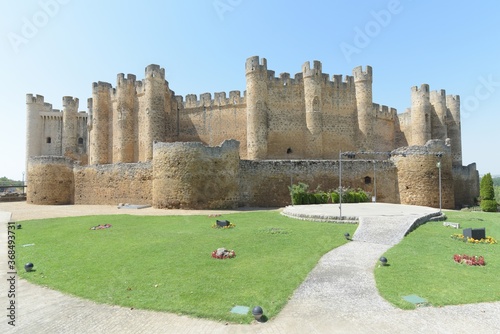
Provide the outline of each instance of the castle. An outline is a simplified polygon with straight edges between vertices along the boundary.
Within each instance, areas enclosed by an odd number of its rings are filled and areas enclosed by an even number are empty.
[[[432,206],[439,206],[438,172],[442,179],[441,198],[444,209],[473,204],[479,193],[479,178],[475,164],[462,166],[459,96],[446,95],[444,90],[430,91],[427,84],[411,88],[411,108],[399,115],[394,108],[374,103],[372,97],[372,67],[355,67],[351,76],[324,74],[320,61],[306,62],[293,78],[287,72],[275,77],[275,72],[267,69],[267,60],[254,56],[245,60],[246,90],[223,93],[176,96],[165,79],[165,71],[157,65],[146,66],[144,80],[138,81],[134,75],[118,74],[116,88],[105,82],[92,83],[92,97],[87,100],[88,112],[79,112],[79,99],[63,96],[63,111],[55,110],[39,95],[27,94],[27,202],[37,204],[115,204],[122,202],[151,205],[161,208],[233,208],[239,206],[282,206],[290,203],[288,184],[300,181],[328,190],[339,186],[339,157],[342,157],[343,185],[376,193],[377,201]]]

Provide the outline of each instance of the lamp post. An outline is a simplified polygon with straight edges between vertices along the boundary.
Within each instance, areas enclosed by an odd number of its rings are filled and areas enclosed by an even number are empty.
[[[339,203],[340,219],[342,219],[342,162],[341,155],[342,157],[342,152],[340,149],[339,154]]]
[[[439,181],[439,211],[441,214],[442,210],[442,195],[441,176],[441,161],[442,153],[439,153],[435,155],[438,157],[438,160],[436,167],[437,165],[439,176],[438,175]]]
[[[377,196],[376,179],[376,160],[373,160],[373,167],[374,183],[374,201],[376,204],[377,200]]]

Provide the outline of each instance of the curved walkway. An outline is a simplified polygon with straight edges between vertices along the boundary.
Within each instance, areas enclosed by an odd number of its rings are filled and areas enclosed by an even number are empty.
[[[395,308],[379,296],[374,282],[373,269],[382,253],[401,240],[410,227],[420,218],[435,214],[435,209],[411,206],[366,203],[342,205],[343,215],[359,217],[359,226],[352,241],[327,253],[304,281],[279,315],[266,323],[254,323],[250,325],[235,325],[165,313],[137,310],[98,304],[34,285],[18,279],[16,290],[16,326],[14,330],[8,324],[5,315],[0,325],[0,332],[33,333],[347,333],[465,333],[473,331],[477,333],[500,333],[500,303],[484,303],[437,308],[427,307],[406,311]],[[207,211],[158,210],[150,208],[124,211],[111,206],[34,206],[23,203],[0,203],[1,245],[7,239],[6,224],[10,219],[17,221],[34,218],[123,213],[143,215],[188,214],[211,213]],[[6,248],[2,246],[0,251],[1,281],[1,308],[5,310],[8,305],[6,280],[7,254]],[[303,207],[289,207],[284,210],[317,210],[321,216],[337,215],[338,206],[333,205]]]

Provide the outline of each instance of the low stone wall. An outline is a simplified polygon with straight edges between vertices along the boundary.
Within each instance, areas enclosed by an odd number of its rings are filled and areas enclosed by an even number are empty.
[[[95,204],[116,205],[119,203],[126,203],[148,205],[152,205],[152,165],[149,161],[142,163],[124,163],[86,166],[76,166],[74,170],[75,186],[75,194],[74,203],[78,204],[97,205]]]
[[[47,205],[70,204],[74,204],[74,198],[75,184],[73,174],[73,162],[69,158],[54,156],[40,156],[38,157],[33,157],[28,160],[27,186],[27,202],[33,204]]]
[[[454,166],[452,171],[454,183],[455,205],[458,210],[465,206],[472,206],[476,205],[476,201],[480,194],[479,184],[480,184],[479,174],[476,168],[476,164],[474,163],[467,166]]]
[[[235,140],[229,140],[223,142],[220,146],[209,147],[197,142],[155,143],[153,147],[153,206],[157,208],[220,209],[229,209],[238,207],[239,191],[238,179],[239,175],[239,142]]]
[[[334,160],[265,160],[261,161],[247,160],[241,160],[240,165],[240,206],[275,207],[280,207],[292,204],[288,186],[302,182],[308,184],[310,190],[314,190],[318,187],[325,191],[339,188],[339,162]],[[365,160],[342,160],[342,186],[357,189],[362,189],[368,192],[372,193],[374,189],[374,171],[372,162]],[[376,165],[375,176],[377,184],[377,200],[388,203],[398,203],[396,172],[395,166],[389,161],[378,161]],[[371,179],[367,184],[367,177]]]

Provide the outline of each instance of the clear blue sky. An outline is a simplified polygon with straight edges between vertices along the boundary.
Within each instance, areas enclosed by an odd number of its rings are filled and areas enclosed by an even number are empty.
[[[462,114],[463,161],[465,165],[475,162],[481,174],[489,172],[500,176],[500,158],[496,151],[500,121],[500,42],[500,1],[379,1],[311,0],[303,1],[239,0],[129,1],[37,0],[10,1],[0,0],[1,67],[0,96],[1,127],[0,146],[1,159],[0,176],[21,180],[25,167],[25,97],[27,93],[40,94],[57,109],[62,108],[62,97],[68,95],[80,98],[80,110],[87,110],[86,101],[91,95],[91,83],[97,81],[107,81],[115,86],[117,73],[132,73],[142,80],[145,66],[155,63],[165,68],[170,87],[179,95],[236,90],[245,90],[244,65],[246,58],[255,55],[267,58],[269,69],[294,75],[305,61],[321,60],[324,73],[350,75],[353,67],[371,65],[374,73],[374,102],[395,107],[400,113],[410,106],[410,87],[427,83],[432,90],[445,89],[448,94],[461,95]]]

